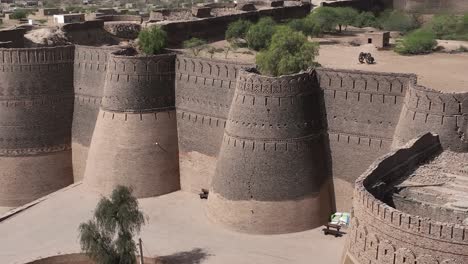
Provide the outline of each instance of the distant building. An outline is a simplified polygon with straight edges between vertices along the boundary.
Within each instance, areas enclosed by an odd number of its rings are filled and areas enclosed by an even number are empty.
[[[59,24],[77,23],[86,21],[85,20],[85,14],[84,14],[78,13],[80,14],[65,14],[55,15],[53,16],[54,20],[54,23]]]

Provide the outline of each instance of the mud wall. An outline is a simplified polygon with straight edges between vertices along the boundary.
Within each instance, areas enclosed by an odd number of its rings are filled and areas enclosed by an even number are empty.
[[[446,12],[462,14],[468,11],[468,2],[463,0],[393,0],[393,8],[409,12],[434,13],[442,13]]]
[[[18,206],[24,204],[72,183],[71,142],[71,129],[73,105],[73,68],[74,46],[28,49],[0,49],[0,196],[0,206]]]
[[[411,75],[328,69],[317,69],[318,75],[323,94],[330,150],[332,173],[334,180],[335,195],[337,210],[349,210],[352,203],[350,198],[355,180],[362,173],[379,157],[387,153],[391,147],[394,132],[398,122],[405,95]]]
[[[17,28],[19,29],[1,30],[0,31],[0,42],[12,42],[10,47],[13,48],[20,48],[24,47],[24,34],[26,33],[26,29],[21,29]]]
[[[86,163],[87,155],[99,110],[102,96],[109,54],[117,48],[113,48],[84,46],[77,45],[75,48],[74,73],[74,89],[75,97],[73,117],[72,136],[72,143],[74,178],[75,181],[82,180]]]
[[[359,178],[356,184],[354,195],[354,216],[352,220],[352,229],[350,233],[345,263],[394,263],[398,264],[417,263],[432,263],[455,264],[468,262],[468,239],[466,235],[466,226],[435,221],[401,212],[391,207],[379,200],[368,191],[370,187],[381,181],[387,181],[399,176],[440,149],[437,136],[427,134],[409,143],[401,149],[395,151],[375,162],[371,168]]]
[[[250,65],[225,61],[221,61],[178,55],[176,63],[176,98],[177,120],[179,139],[181,186],[184,191],[199,192],[202,188],[209,189],[223,135],[227,117],[236,85],[236,81],[239,69]]]
[[[268,234],[300,231],[316,227],[325,222],[331,210],[330,206],[326,149],[324,145],[320,91],[315,78],[315,73],[309,72],[275,78],[262,76],[252,72],[241,70],[238,79],[224,134],[208,201],[207,213],[212,220],[237,231]]]
[[[468,142],[465,141],[467,136],[466,131],[466,116],[468,113],[468,93],[450,94],[452,93],[443,93],[417,85],[415,80],[411,82],[405,98],[399,122],[394,137],[394,141],[393,145],[397,147],[402,145],[412,138],[424,132],[433,132],[439,134],[442,145],[445,149],[464,152],[468,151]]]
[[[133,187],[134,195],[140,198],[156,196],[180,189],[179,178],[178,139],[177,134],[174,92],[175,74],[175,54],[165,54],[154,56],[135,57],[113,54],[109,57],[101,106],[91,142],[84,178],[85,185],[107,195],[118,185]]]
[[[172,21],[174,22],[163,21],[161,25],[164,30],[168,33],[168,40],[170,45],[178,46],[184,41],[194,37],[205,39],[224,39],[225,32],[229,24],[240,19],[255,21],[259,19],[260,17],[269,16],[277,20],[300,18],[304,17],[311,12],[311,4],[303,4],[303,5],[264,9],[256,11],[247,12],[223,16],[186,21]]]

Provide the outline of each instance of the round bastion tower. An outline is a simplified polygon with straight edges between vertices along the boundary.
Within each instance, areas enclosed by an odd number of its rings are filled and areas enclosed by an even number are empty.
[[[71,128],[73,109],[73,68],[74,46],[63,46],[61,47],[5,49],[0,49],[0,206],[14,207],[25,204],[66,186],[73,182],[71,146]]]
[[[153,56],[129,56],[121,55],[117,53],[110,54],[107,70],[101,108],[98,115],[89,151],[84,178],[84,182],[90,189],[94,189],[106,194],[110,193],[117,185],[132,186],[135,195],[140,198],[161,195],[180,189],[179,176],[178,147],[174,92],[174,84],[175,54],[165,54]]]
[[[406,95],[398,124],[395,130],[393,145],[394,149],[400,147],[413,138],[424,133],[429,132],[438,133],[443,148],[458,152],[464,152],[468,151],[468,142],[465,130],[465,120],[468,113],[468,93],[443,93],[418,85],[413,81],[410,85]]]
[[[315,73],[307,72],[275,78],[258,75],[252,69],[240,71],[220,151],[207,206],[207,214],[213,221],[232,229],[242,232],[268,234],[296,232],[316,227],[324,222],[330,212],[330,196],[327,178],[326,149],[324,144],[320,93]]]

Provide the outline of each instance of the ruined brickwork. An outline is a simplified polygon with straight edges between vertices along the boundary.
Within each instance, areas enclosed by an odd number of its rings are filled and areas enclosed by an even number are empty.
[[[436,153],[441,147],[438,141],[438,137],[430,134],[426,134],[375,162],[368,171],[357,180],[354,192],[354,215],[352,221],[352,227],[348,241],[347,250],[344,262],[348,264],[369,263],[385,263],[408,264],[420,263],[459,264],[468,262],[468,239],[466,235],[467,226],[456,224],[452,222],[439,222],[431,219],[402,212],[390,206],[383,202],[381,188],[401,177],[405,173],[411,170],[419,163]]]
[[[73,46],[33,49],[0,49],[0,165],[1,169],[0,184],[1,188],[0,197],[0,205],[5,206],[14,206],[23,204],[61,188],[73,182],[71,147],[71,127],[73,108],[73,68],[74,50]]]

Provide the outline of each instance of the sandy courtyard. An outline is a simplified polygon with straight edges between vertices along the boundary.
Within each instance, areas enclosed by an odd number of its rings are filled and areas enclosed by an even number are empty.
[[[308,264],[312,263],[323,264],[339,264],[346,237],[337,238],[323,235],[320,228],[304,232],[281,235],[251,235],[232,232],[212,224],[206,219],[203,206],[206,200],[200,200],[197,195],[180,191],[155,198],[141,199],[139,204],[148,218],[148,224],[143,228],[141,236],[144,246],[144,255],[149,256],[161,256],[173,264],[272,264],[287,263]],[[38,204],[0,223],[0,263],[23,263],[36,259],[59,254],[80,252],[77,229],[80,223],[90,219],[93,210],[99,198],[97,194],[84,192],[79,184],[73,187],[56,192]]]

